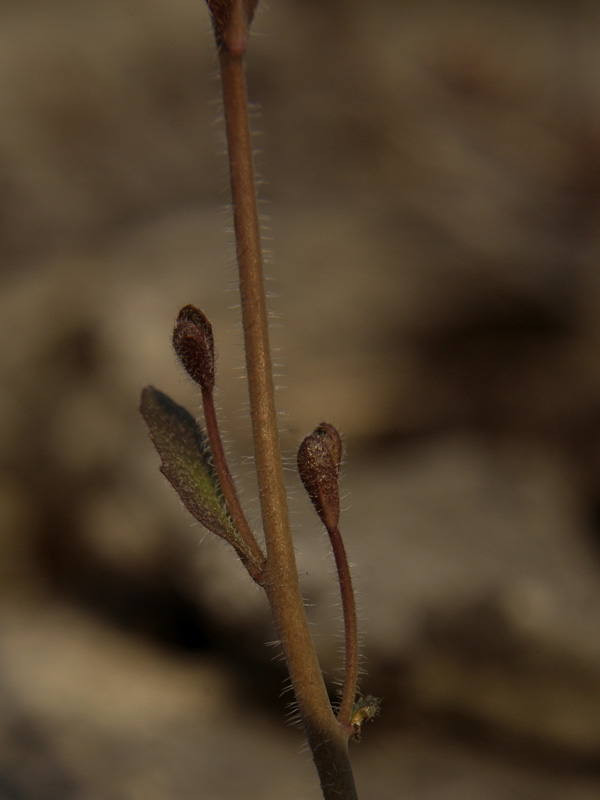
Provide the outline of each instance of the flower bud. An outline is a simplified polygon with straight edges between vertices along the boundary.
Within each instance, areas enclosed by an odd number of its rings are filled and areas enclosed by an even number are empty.
[[[215,380],[215,366],[214,343],[212,328],[208,320],[202,312],[192,305],[187,305],[180,310],[173,333],[173,346],[183,366],[190,376],[201,388],[203,392],[212,392]]]
[[[303,440],[298,451],[297,461],[300,478],[321,520],[328,530],[338,526],[340,509],[338,479],[342,452],[342,443],[340,435],[334,426],[328,423],[322,423],[314,431]]]

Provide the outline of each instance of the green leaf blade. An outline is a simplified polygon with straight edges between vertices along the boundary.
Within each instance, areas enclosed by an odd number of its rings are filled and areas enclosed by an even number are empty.
[[[148,427],[151,439],[161,458],[160,470],[171,484],[190,513],[209,530],[226,540],[238,550],[245,550],[244,545],[228,511],[212,461],[211,453],[207,437],[190,414],[165,394],[151,386],[147,386],[142,391],[140,411]]]

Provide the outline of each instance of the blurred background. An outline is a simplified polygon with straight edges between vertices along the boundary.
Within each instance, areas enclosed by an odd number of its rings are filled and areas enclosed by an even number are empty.
[[[320,656],[333,693],[340,663],[340,611],[327,543],[293,472],[294,451],[304,434],[325,418],[343,430],[347,447],[342,530],[355,569],[365,646],[363,691],[383,698],[383,712],[352,751],[360,797],[372,800],[592,800],[600,796],[600,15],[597,3],[310,0],[269,0],[258,11],[249,53],[248,90],[263,110],[254,121],[265,225],[282,430],[299,567]],[[259,528],[250,439],[215,55],[207,10],[202,0],[4,0],[0,5],[0,326],[0,800],[308,800],[321,794],[300,733],[284,723],[290,699],[267,605],[226,547],[194,524],[163,477],[137,409],[141,388],[150,382],[199,415],[198,397],[175,361],[169,339],[178,308],[197,303],[213,322],[218,352],[219,404],[233,462],[253,524]]]

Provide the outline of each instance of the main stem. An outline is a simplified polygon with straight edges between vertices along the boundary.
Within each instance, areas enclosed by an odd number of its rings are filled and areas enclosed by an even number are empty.
[[[275,407],[255,181],[249,123],[243,53],[230,51],[223,44],[219,56],[226,124],[245,345],[255,455],[267,555],[265,587],[278,629],[299,711],[319,775],[324,798],[328,800],[357,800],[348,751],[348,732],[339,725],[333,714],[308,626],[299,584],[290,529]]]

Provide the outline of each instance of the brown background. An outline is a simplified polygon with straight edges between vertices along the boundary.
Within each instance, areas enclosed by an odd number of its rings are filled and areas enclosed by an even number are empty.
[[[302,436],[323,418],[338,424],[346,439],[344,537],[354,563],[365,641],[364,691],[383,697],[383,713],[353,752],[360,797],[430,800],[592,800],[600,795],[600,15],[595,3],[272,0],[258,12],[247,71],[251,95],[263,108],[255,123],[270,276],[282,425],[300,570],[323,666],[333,687],[339,660],[339,613],[328,547],[293,474],[294,451]],[[214,50],[205,6],[200,0],[47,0],[0,4],[0,325],[0,800],[220,800],[319,797],[316,778],[298,731],[285,725],[285,681],[266,604],[228,552],[187,518],[162,476],[137,411],[140,388],[151,382],[197,414],[199,402],[170,350],[170,331],[179,306],[194,301],[211,317],[217,338],[221,413],[249,513],[258,528],[231,241]]]

